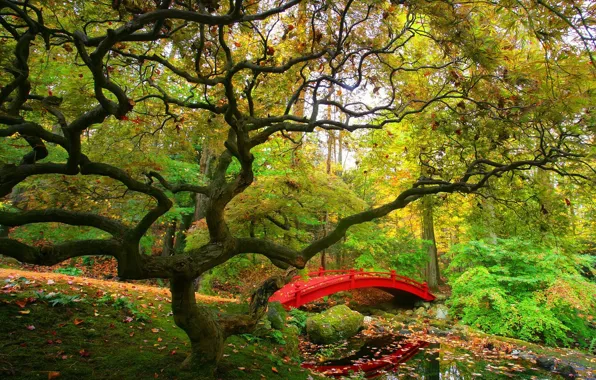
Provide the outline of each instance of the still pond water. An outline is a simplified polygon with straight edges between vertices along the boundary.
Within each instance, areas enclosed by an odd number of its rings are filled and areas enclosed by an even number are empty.
[[[323,349],[318,352],[312,352],[309,358],[318,358],[302,365],[332,377],[347,376],[351,373],[363,371],[366,377],[382,380],[413,379],[435,380],[502,379],[563,379],[559,376],[536,368],[529,367],[530,363],[517,360],[502,361],[494,360],[483,360],[460,348],[438,343],[431,344],[424,342],[408,342],[397,336],[389,335],[381,337],[369,338],[352,341],[340,351],[330,352]]]

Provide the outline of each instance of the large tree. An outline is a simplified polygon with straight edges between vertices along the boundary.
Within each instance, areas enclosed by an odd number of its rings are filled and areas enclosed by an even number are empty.
[[[114,0],[111,7],[97,1],[0,0],[1,46],[0,137],[23,139],[31,149],[18,160],[6,154],[0,172],[0,195],[8,201],[0,214],[0,225],[15,227],[38,223],[56,223],[93,228],[105,232],[105,238],[35,244],[8,236],[0,238],[0,252],[26,263],[49,265],[83,255],[113,255],[118,261],[119,276],[124,279],[169,278],[175,322],[187,333],[193,347],[188,363],[218,363],[226,336],[248,330],[263,310],[257,299],[249,316],[217,316],[196,304],[193,280],[206,271],[240,254],[263,254],[279,267],[304,267],[310,258],[341,240],[351,226],[385,216],[431,193],[480,193],[492,182],[538,168],[581,180],[591,180],[594,148],[593,89],[594,11],[583,1],[355,1],[282,0],[230,1]],[[255,181],[254,158],[277,138],[298,143],[301,135],[323,130],[361,133],[410,120],[410,135],[427,155],[420,158],[427,174],[398,185],[394,199],[341,219],[322,237],[297,249],[249,236],[233,236],[226,221],[226,206]],[[173,256],[148,256],[141,251],[141,239],[172,207],[174,198],[183,193],[200,194],[209,236],[208,243]],[[152,138],[152,152],[171,148],[172,141],[183,143],[197,135],[217,136],[209,140],[209,151],[218,150],[209,174],[192,183],[173,180],[160,165],[127,165],[141,154],[142,137]],[[18,208],[18,191],[46,192],[70,182],[87,189],[108,186],[125,189],[102,209],[70,185],[55,195],[63,201]],[[135,137],[139,143],[127,146],[123,141]],[[396,152],[378,152],[387,159]],[[137,207],[127,214],[124,205]]]

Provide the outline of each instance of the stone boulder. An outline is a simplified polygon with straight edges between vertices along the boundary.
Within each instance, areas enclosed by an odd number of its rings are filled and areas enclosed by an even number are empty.
[[[551,357],[542,356],[537,359],[537,363],[539,367],[552,371],[555,367],[556,363],[555,358]]]
[[[436,319],[443,320],[447,319],[449,312],[448,308],[444,305],[443,305],[440,304],[435,307],[435,314],[434,316]]]
[[[358,312],[352,310],[344,305],[338,305],[314,316],[308,318],[306,324],[306,329],[311,341],[318,344],[329,344],[350,338],[356,334],[363,325],[364,316]]]

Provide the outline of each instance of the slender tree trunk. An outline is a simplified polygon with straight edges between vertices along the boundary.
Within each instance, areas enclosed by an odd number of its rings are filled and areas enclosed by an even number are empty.
[[[174,242],[175,235],[176,231],[176,225],[177,225],[176,221],[172,221],[168,226],[165,233],[164,238],[164,242],[162,252],[162,256],[169,256],[173,254]]]
[[[329,131],[327,135],[327,148],[326,169],[326,173],[329,175],[331,172],[331,168],[333,161],[333,149],[335,141],[333,131]]]
[[[339,131],[338,134],[337,138],[338,146],[337,150],[338,154],[337,155],[338,169],[335,174],[341,177],[343,173],[343,146],[342,131]]]
[[[178,231],[177,230],[174,246],[173,248],[175,253],[181,253],[184,251],[186,244],[186,234],[192,224],[193,219],[193,215],[187,214],[189,215],[183,215]]]
[[[497,219],[494,206],[492,199],[488,198],[485,203],[486,207],[489,217],[489,221],[487,224],[488,231],[490,240],[493,245],[497,245],[498,237],[496,231],[495,233],[494,223],[496,223]]]
[[[428,261],[426,273],[426,278],[429,288],[433,290],[437,290],[440,280],[440,276],[438,263],[436,242],[434,230],[433,207],[432,197],[427,195],[423,197],[422,202],[423,213],[422,232],[422,239],[430,242],[428,249]]]

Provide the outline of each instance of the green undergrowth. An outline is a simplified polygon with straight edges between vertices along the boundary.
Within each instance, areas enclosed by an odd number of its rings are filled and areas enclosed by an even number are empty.
[[[209,379],[213,377],[179,369],[189,350],[189,344],[183,331],[176,327],[170,312],[170,300],[163,295],[131,291],[111,293],[93,286],[61,284],[43,285],[22,279],[1,280],[0,286],[4,286],[0,295],[0,378],[13,379],[48,379],[56,373],[60,374],[59,379],[147,379],[152,378],[175,379]],[[307,375],[293,358],[289,358],[284,352],[284,346],[266,338],[252,342],[242,337],[231,337],[226,343],[225,356],[216,375],[217,379],[305,379]],[[240,311],[244,306],[232,304],[209,304],[219,312]]]
[[[518,239],[499,239],[494,243],[473,241],[451,247],[452,260],[447,272],[452,288],[450,303],[452,312],[464,323],[487,333],[536,342],[543,342],[550,346],[578,347],[588,351],[594,351],[592,343],[596,338],[594,318],[596,314],[596,283],[578,270],[585,264],[580,258],[561,249],[550,247],[543,247],[531,242]]]

